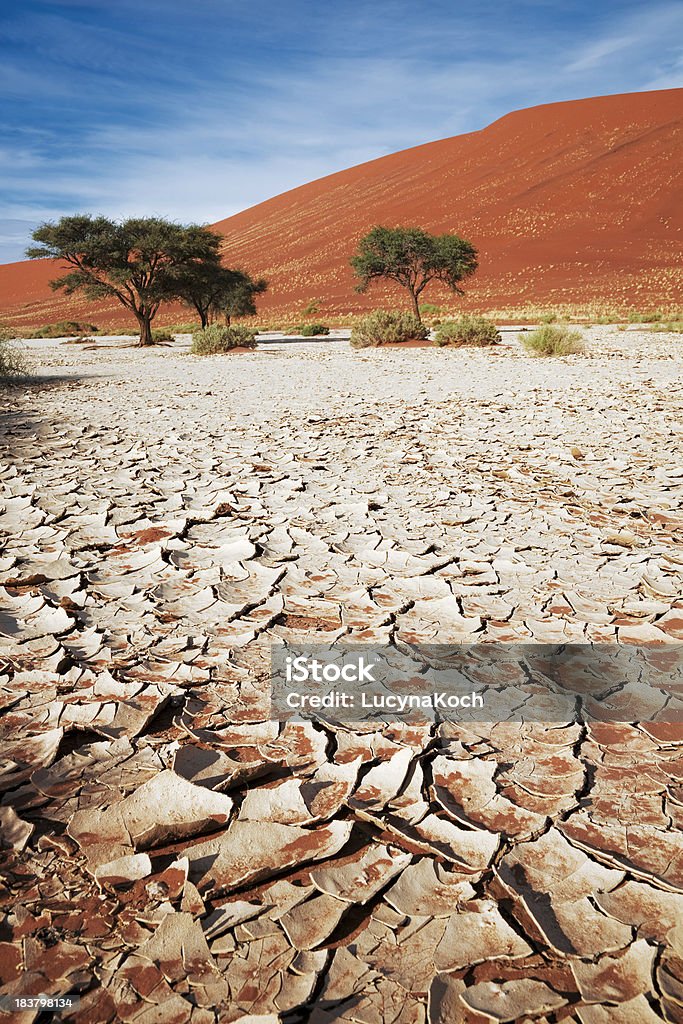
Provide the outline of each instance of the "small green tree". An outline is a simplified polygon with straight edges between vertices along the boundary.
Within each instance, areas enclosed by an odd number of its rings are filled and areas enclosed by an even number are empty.
[[[471,243],[453,234],[432,235],[419,228],[389,228],[377,225],[360,241],[357,252],[351,259],[351,264],[359,281],[356,291],[365,292],[372,280],[381,278],[395,281],[410,292],[413,314],[420,321],[419,297],[429,283],[435,281],[443,283],[454,293],[463,294],[459,284],[465,278],[473,274],[477,268],[477,251]]]
[[[44,223],[31,236],[40,245],[27,249],[28,258],[48,258],[61,260],[70,268],[68,273],[50,282],[53,289],[64,289],[68,295],[80,290],[89,298],[114,297],[136,317],[140,331],[140,345],[153,345],[151,325],[161,303],[178,297],[178,270],[194,264],[218,265],[221,236],[199,225],[178,225],[160,218],[131,218],[119,223],[104,217],[78,215],[63,218],[56,223]]]
[[[194,308],[199,315],[202,329],[207,327],[212,313],[225,295],[233,286],[235,272],[219,264],[205,262],[179,268],[177,279],[178,294],[182,302],[190,308]]]
[[[233,271],[235,278],[233,285],[220,303],[216,307],[216,313],[224,316],[226,324],[230,324],[232,318],[237,318],[256,314],[255,296],[266,292],[269,283],[263,278],[253,279],[246,273],[239,271]]]
[[[256,313],[255,296],[266,291],[268,283],[263,279],[254,280],[244,272],[207,262],[189,264],[178,272],[178,295],[184,303],[198,312],[203,328],[222,315],[229,326],[232,317],[248,316]]]

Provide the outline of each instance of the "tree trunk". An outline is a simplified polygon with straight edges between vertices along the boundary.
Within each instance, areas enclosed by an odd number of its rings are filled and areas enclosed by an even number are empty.
[[[138,319],[140,330],[139,346],[149,346],[154,344],[151,326],[151,318],[143,315],[138,315]]]
[[[415,316],[420,324],[422,323],[420,313],[418,299],[418,294],[412,289],[410,289],[411,298],[413,310]]]
[[[194,302],[194,307],[198,315],[199,315],[202,329],[206,328],[210,321],[209,310],[209,306],[203,306],[198,302]]]

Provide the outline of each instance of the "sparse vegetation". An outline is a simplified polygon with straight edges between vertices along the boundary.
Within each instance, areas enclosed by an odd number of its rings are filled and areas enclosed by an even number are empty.
[[[177,324],[152,329],[152,336],[157,340],[163,340],[160,336],[161,332],[169,336],[166,340],[172,339],[176,334],[191,334],[200,329],[200,324],[196,321],[191,323]],[[100,335],[104,337],[135,337],[138,333],[134,324],[127,327],[123,326],[119,327],[105,327],[100,330]],[[158,339],[155,337],[159,335]]]
[[[431,235],[420,228],[390,228],[375,226],[360,242],[356,253],[351,259],[351,265],[359,281],[356,290],[364,293],[373,280],[382,279],[394,281],[409,291],[414,319],[421,323],[419,299],[426,286],[435,280],[459,295],[464,294],[459,283],[477,270],[477,250],[472,244],[454,234]]]
[[[663,318],[663,314],[659,311],[651,311],[647,312],[637,311],[630,311],[627,318],[629,323],[646,324],[660,322]]]
[[[167,329],[174,336],[181,334],[192,334],[201,328],[201,324],[195,321],[196,322],[183,323],[170,325]]]
[[[542,324],[551,324],[556,322],[558,318],[557,313],[553,312],[548,312],[543,314],[539,318],[539,322]]]
[[[287,329],[286,333],[289,335],[306,337],[321,336],[325,336],[329,335],[330,331],[329,327],[319,323],[313,323],[309,324],[301,324]]]
[[[97,333],[99,329],[96,325],[74,321],[61,321],[54,324],[45,325],[36,329],[24,328],[21,329],[21,336],[27,339],[48,339],[62,337],[70,337],[81,336],[85,334],[90,334]]]
[[[173,342],[174,340],[174,336],[168,328],[160,327],[152,329],[152,338],[154,343]]]
[[[519,337],[526,351],[533,356],[563,356],[578,353],[584,351],[584,345],[580,332],[564,326],[545,325],[534,331]]]
[[[475,315],[464,315],[456,320],[446,321],[436,327],[434,340],[437,346],[477,346],[481,347],[495,345],[500,341],[500,335],[494,322],[484,317]]]
[[[210,355],[228,352],[237,348],[252,348],[256,347],[255,332],[243,325],[236,325],[230,326],[219,324],[211,324],[205,328],[195,331],[192,336],[191,354],[198,355]]]
[[[12,332],[2,328],[0,332],[0,382],[6,382],[12,379],[29,375],[30,365],[24,353],[16,344],[12,337]]]
[[[311,299],[302,310],[302,315],[306,316],[309,315],[313,315],[317,314],[320,310],[320,301],[316,299]]]
[[[127,327],[106,327],[101,330],[101,336],[122,337],[134,337],[139,333],[134,325],[131,325]]]
[[[683,333],[683,320],[679,320],[677,321],[669,321],[652,326],[648,329],[650,333]]]
[[[425,340],[428,336],[428,331],[421,322],[414,314],[402,311],[394,311],[376,310],[361,318],[353,328],[351,335],[351,345],[356,348],[373,347],[382,345],[403,343],[414,340]]]

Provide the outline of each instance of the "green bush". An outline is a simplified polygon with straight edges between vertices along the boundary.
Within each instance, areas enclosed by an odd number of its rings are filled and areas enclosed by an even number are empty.
[[[173,335],[168,328],[159,327],[159,328],[152,328],[152,338],[155,343],[168,342],[173,342],[174,339]]]
[[[464,315],[457,320],[443,322],[436,327],[435,334],[435,344],[439,346],[478,346],[483,347],[497,344],[500,340],[500,335],[493,321],[481,316]]]
[[[299,331],[302,337],[325,336],[330,335],[330,329],[325,325],[317,323],[310,324],[301,325]]]
[[[191,322],[185,323],[171,325],[166,329],[174,336],[178,334],[192,334],[201,329],[201,324],[198,322]]]
[[[543,324],[551,324],[557,321],[558,317],[556,313],[552,312],[549,312],[544,314],[539,317],[539,322]]]
[[[25,330],[22,337],[38,339],[48,339],[62,337],[80,336],[80,335],[96,333],[99,329],[96,325],[74,321],[61,321],[54,324],[44,326],[34,330]]]
[[[255,331],[242,325],[229,326],[218,324],[211,324],[205,329],[195,331],[192,336],[191,353],[195,355],[209,355],[227,352],[236,348],[256,348]]]
[[[329,335],[330,329],[325,325],[318,323],[312,323],[310,324],[301,324],[288,328],[286,332],[287,335],[304,337],[323,336]]]
[[[662,313],[658,311],[643,312],[639,311],[631,311],[628,315],[628,323],[655,323],[662,320]]]
[[[11,340],[5,337],[5,330],[3,329],[0,339],[0,380],[5,381],[12,378],[17,377],[27,376],[29,372],[29,364],[23,352],[13,344]]]
[[[524,347],[529,354],[536,356],[562,356],[582,352],[584,348],[581,333],[562,326],[546,325],[520,338]]]
[[[428,330],[411,312],[376,310],[360,319],[353,329],[351,335],[351,346],[359,348],[370,347],[407,342],[413,340],[425,340],[428,336]]]
[[[311,299],[302,310],[302,315],[314,315],[320,311],[320,301],[316,299]]]
[[[70,338],[72,335],[77,336],[85,334],[96,334],[98,328],[93,324],[82,324],[78,321],[59,321],[59,324],[53,324],[41,329],[36,336],[39,338]]]

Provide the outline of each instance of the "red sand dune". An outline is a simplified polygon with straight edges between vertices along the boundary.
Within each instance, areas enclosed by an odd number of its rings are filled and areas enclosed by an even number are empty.
[[[680,198],[683,157],[683,89],[611,96],[541,106],[511,113],[482,130],[402,151],[306,184],[217,223],[216,228],[226,236],[225,261],[269,279],[270,289],[259,308],[269,318],[298,312],[309,299],[320,300],[320,318],[333,318],[377,305],[406,303],[400,290],[376,285],[366,296],[357,296],[348,260],[362,234],[374,224],[415,225],[438,232],[455,231],[472,241],[480,250],[480,270],[468,285],[462,308],[503,310],[535,305],[611,306],[620,309],[683,305],[683,203]],[[55,268],[42,261],[0,266],[0,316],[15,323],[35,324],[75,316],[103,323],[125,322],[123,311],[110,302],[93,304],[51,293],[46,285]],[[435,290],[424,301],[442,301],[446,293]],[[178,319],[178,310],[169,310],[165,319]]]

